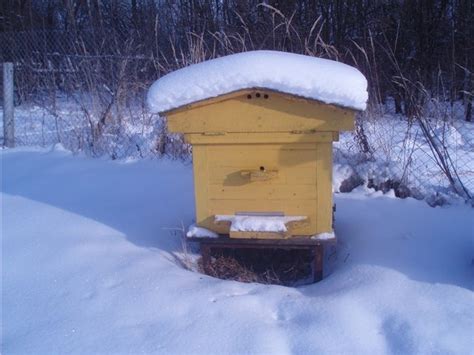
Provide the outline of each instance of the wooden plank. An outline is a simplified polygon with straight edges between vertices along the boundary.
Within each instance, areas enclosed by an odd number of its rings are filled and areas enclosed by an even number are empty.
[[[287,232],[268,232],[246,231],[233,231],[231,230],[229,234],[230,238],[247,239],[274,239],[289,238],[290,236],[291,235]]]
[[[209,146],[210,167],[237,167],[243,169],[259,169],[261,166],[268,170],[279,170],[283,167],[292,168],[315,168],[317,164],[316,159],[316,143],[309,149],[287,149],[281,146],[276,148],[265,146],[258,147],[248,146],[230,146]]]
[[[195,198],[196,218],[197,224],[203,223],[209,216],[209,210],[208,206],[209,196],[208,192],[209,186],[209,178],[208,161],[207,146],[198,146],[193,146],[193,160],[194,182]]]
[[[313,166],[309,168],[301,167],[294,168],[290,167],[280,166],[278,169],[278,175],[273,179],[266,181],[255,181],[251,183],[256,186],[287,185],[310,185],[316,183],[316,170]],[[210,184],[226,186],[241,186],[250,182],[247,179],[241,175],[241,171],[245,169],[250,169],[250,166],[238,167],[231,167],[226,166],[222,167],[212,167],[210,175]]]
[[[290,234],[294,234],[294,231],[303,227],[305,227],[309,225],[309,221],[306,217],[305,219],[292,221],[288,222],[285,224],[287,227],[290,233]]]
[[[279,132],[275,133],[271,132],[253,133],[248,132],[244,133],[226,133],[222,132],[222,134],[214,135],[207,135],[200,133],[186,133],[185,136],[186,141],[191,144],[264,144],[289,143],[306,143],[331,142],[338,139],[338,132],[331,132],[293,133]]]
[[[277,232],[269,231],[234,231],[231,229],[229,234],[230,238],[255,239],[273,239],[290,238],[292,235],[295,229],[301,228],[305,226],[308,226],[309,222],[307,219],[303,220],[286,222],[287,231],[281,231]]]
[[[312,185],[276,185],[260,184],[256,186],[252,183],[248,183],[240,186],[228,186],[211,184],[209,187],[209,199],[235,200],[248,199],[271,200],[315,200],[317,195],[316,184]]]
[[[333,206],[332,185],[332,145],[327,143],[318,143],[318,166],[316,171],[317,173],[317,207],[316,205],[318,215],[317,226],[318,233],[328,232],[332,232],[332,210]]]
[[[219,199],[210,199],[208,204],[209,212],[215,212],[214,215],[232,215],[238,212],[246,211],[257,212],[283,212],[287,215],[298,216],[307,216],[303,212],[308,210],[315,211],[314,207],[315,205],[315,200],[288,200],[284,199],[278,200],[272,200],[270,203],[256,199],[241,199],[237,200]]]
[[[315,208],[316,200],[289,200],[285,199],[279,200],[238,199],[233,200],[215,199],[210,199],[208,202],[209,214],[208,218],[201,222],[200,226],[214,231],[221,234],[229,234],[229,226],[217,226],[214,222],[213,215],[233,215],[239,212],[283,212],[288,216],[308,216],[308,224],[303,226],[299,226],[291,232],[296,235],[313,235],[318,233],[316,224],[317,212]]]
[[[215,144],[209,144],[211,151],[217,151],[229,153],[236,151],[248,151],[256,153],[261,152],[266,152],[270,151],[279,152],[283,151],[289,153],[296,151],[300,152],[305,151],[310,151],[315,149],[318,142],[300,142],[298,143],[267,143],[255,144],[251,143],[247,144]]]
[[[313,267],[313,281],[316,282],[321,281],[323,278],[323,273],[324,253],[324,246],[319,244],[315,246],[314,264]]]
[[[168,119],[168,128],[170,132],[192,133],[211,132],[290,132],[295,130],[304,131],[310,130],[329,131],[354,130],[354,111],[306,100],[297,100],[281,94],[273,93],[266,99],[262,98],[258,99],[247,99],[247,93],[201,106],[191,105],[182,110],[176,110],[165,114]]]
[[[278,178],[279,171],[276,169],[264,169],[261,167],[258,169],[245,169],[240,171],[240,175],[247,181],[250,183],[253,182],[267,182],[275,179]]]
[[[200,248],[202,257],[202,262],[203,272],[208,273],[210,269],[211,259],[211,250],[212,244],[204,242],[200,244]]]
[[[319,245],[327,245],[325,244],[333,245],[336,243],[336,239],[326,240],[315,240],[308,237],[294,236],[290,238],[286,239],[243,239],[231,238],[227,235],[223,235],[218,238],[205,238],[195,237],[186,239],[191,242],[196,242],[214,245],[217,247],[221,245],[228,245],[234,247],[244,247],[242,246],[256,247],[283,246],[294,247],[298,246],[305,247]]]

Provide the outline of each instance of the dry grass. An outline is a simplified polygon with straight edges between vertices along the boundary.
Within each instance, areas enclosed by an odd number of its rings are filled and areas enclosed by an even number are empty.
[[[265,284],[271,284],[291,286],[299,285],[312,282],[312,258],[310,252],[306,250],[256,249],[213,249],[212,260],[206,273],[204,270],[201,258],[198,262],[199,271],[214,277],[226,280],[232,280],[249,283],[253,282]]]

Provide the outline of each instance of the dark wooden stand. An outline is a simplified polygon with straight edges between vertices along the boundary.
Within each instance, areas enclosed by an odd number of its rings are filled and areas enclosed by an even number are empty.
[[[313,281],[316,282],[323,279],[323,271],[324,249],[324,244],[335,244],[337,239],[323,240],[315,240],[305,237],[294,237],[286,239],[244,239],[232,238],[225,235],[216,238],[187,238],[188,241],[199,242],[202,256],[203,268],[206,273],[211,263],[211,249],[214,248],[238,249],[242,248],[261,249],[284,249],[288,250],[297,249],[310,249],[313,257]]]

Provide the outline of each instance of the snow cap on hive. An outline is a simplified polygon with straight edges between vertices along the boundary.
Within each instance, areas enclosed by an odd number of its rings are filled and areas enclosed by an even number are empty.
[[[147,98],[148,106],[153,113],[168,111],[182,106],[244,89],[259,88],[264,88],[357,110],[365,110],[368,97],[367,88],[367,81],[363,74],[355,68],[348,65],[331,60],[284,52],[259,50],[234,54],[191,65],[167,74],[155,82],[149,90]]]

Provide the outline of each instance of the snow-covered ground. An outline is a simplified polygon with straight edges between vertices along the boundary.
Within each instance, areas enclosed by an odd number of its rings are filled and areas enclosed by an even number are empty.
[[[2,352],[43,354],[58,353],[151,353],[212,354],[235,353],[349,353],[353,354],[384,353],[447,353],[470,354],[474,348],[474,209],[460,204],[434,208],[410,198],[403,200],[362,188],[347,194],[337,194],[336,230],[340,242],[336,253],[327,253],[325,279],[317,284],[296,288],[222,281],[186,269],[182,266],[183,250],[179,228],[192,222],[193,212],[192,166],[161,160],[115,161],[74,156],[67,151],[21,148],[1,151],[2,177]]]
[[[372,150],[371,159],[361,158],[354,134],[350,132],[341,133],[339,142],[334,142],[335,179],[333,184],[335,191],[339,191],[342,180],[348,178],[355,172],[366,184],[371,178],[376,186],[390,180],[400,182],[410,190],[410,195],[429,202],[436,196],[442,196],[447,201],[451,200],[453,193],[445,174],[438,165],[427,141],[417,123],[410,123],[405,116],[395,114],[387,104],[386,111],[371,117],[364,117],[363,124],[369,145]],[[454,169],[462,182],[472,195],[474,194],[474,123],[462,120],[460,106],[442,108],[452,110],[450,120],[444,121],[438,118],[432,118],[430,122],[436,138],[446,146]]]

